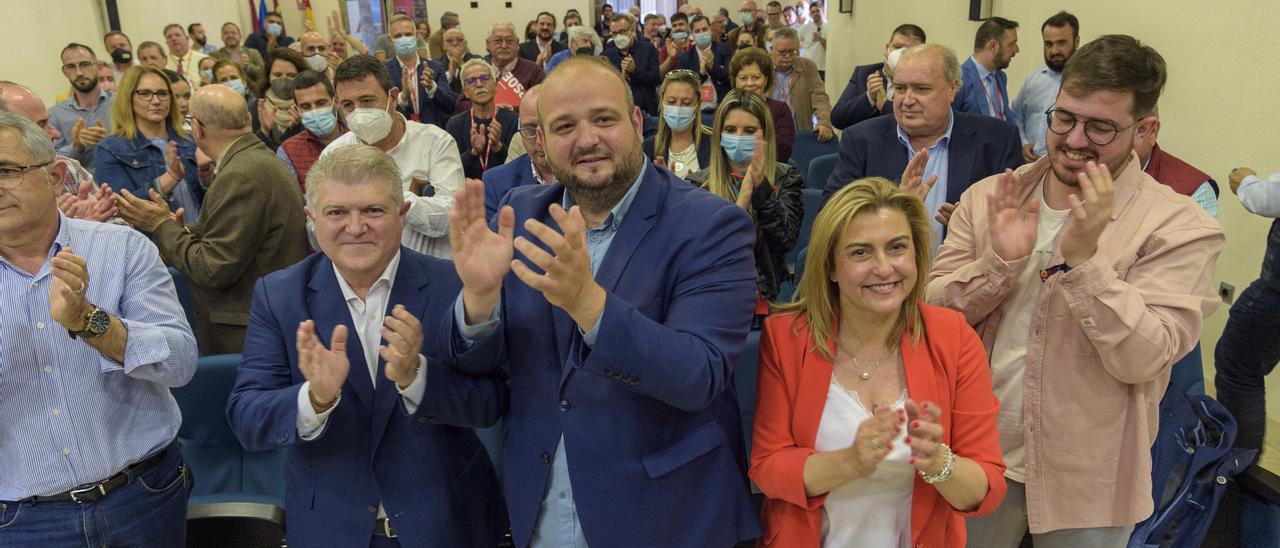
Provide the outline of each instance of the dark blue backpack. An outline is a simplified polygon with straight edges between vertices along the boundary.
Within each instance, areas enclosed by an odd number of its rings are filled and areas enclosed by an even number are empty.
[[[1205,395],[1190,395],[1171,389],[1163,397],[1160,407],[1160,430],[1152,449],[1154,514],[1146,520],[1137,524],[1128,544],[1129,548],[1162,547],[1166,548],[1199,547],[1210,525],[1229,478],[1245,470],[1253,461],[1257,451],[1232,448],[1236,432],[1236,422],[1227,410],[1215,400]]]

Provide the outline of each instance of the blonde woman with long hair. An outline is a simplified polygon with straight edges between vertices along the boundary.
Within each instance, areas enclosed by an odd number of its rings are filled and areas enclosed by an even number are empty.
[[[657,164],[666,168],[679,177],[685,177],[709,165],[711,155],[710,128],[703,124],[700,115],[700,93],[701,81],[693,71],[678,69],[668,73],[659,89],[659,107],[658,128],[656,134],[644,141],[644,153]]]
[[[769,302],[777,297],[780,285],[792,277],[784,257],[796,244],[804,214],[802,195],[805,180],[794,166],[777,161],[773,120],[763,97],[756,93],[735,89],[726,94],[717,111],[711,134],[711,159],[708,167],[689,176],[690,181],[734,203],[751,214],[756,223],[757,237],[754,250],[758,275],[756,313],[758,322],[769,314]]]
[[[929,267],[932,232],[929,215],[917,193],[879,178],[862,179],[838,191],[819,213],[813,226],[805,270],[793,301],[765,321],[761,340],[758,404],[754,424],[750,476],[767,497],[762,510],[766,546],[922,546],[959,548],[966,544],[964,517],[991,513],[1000,505],[1007,487],[995,419],[998,408],[982,343],[960,312],[924,304],[923,297]]]

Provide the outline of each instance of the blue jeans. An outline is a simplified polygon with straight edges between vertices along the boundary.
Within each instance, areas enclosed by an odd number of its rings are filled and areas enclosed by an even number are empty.
[[[1265,394],[1265,376],[1273,370],[1280,359],[1280,286],[1258,279],[1242,292],[1238,300],[1231,306],[1227,323],[1215,349],[1215,384],[1218,401],[1231,412],[1237,423],[1237,435],[1234,446],[1240,448],[1261,449],[1266,423]]]
[[[185,532],[187,501],[192,482],[190,471],[183,463],[177,442],[168,447],[163,461],[128,484],[113,491],[96,503],[59,502],[20,502],[0,501],[0,546],[49,548],[78,546],[93,547],[182,547],[185,543]]]

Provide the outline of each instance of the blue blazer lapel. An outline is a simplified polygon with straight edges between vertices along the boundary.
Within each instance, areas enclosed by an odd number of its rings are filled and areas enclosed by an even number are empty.
[[[952,115],[956,117],[952,130],[952,136],[949,142],[947,176],[946,201],[953,204],[958,202],[963,192],[975,182],[972,178],[974,161],[978,150],[978,136],[974,127],[967,123],[965,116],[953,111]]]
[[[427,312],[429,278],[415,257],[410,256],[407,248],[401,247],[401,257],[386,310],[384,315],[389,316],[395,305],[402,305],[412,314],[426,325],[429,320],[426,316]],[[385,375],[385,362],[379,356],[377,367],[377,379],[372,417],[371,443],[371,455],[376,453],[391,417],[400,401],[399,393],[396,386]],[[422,354],[428,354],[428,349],[424,348]]]
[[[335,327],[344,324],[348,330],[347,351],[350,367],[346,383],[357,398],[353,406],[362,415],[366,415],[374,399],[374,388],[368,377],[363,348],[346,303],[343,298],[331,260],[326,257],[316,262],[308,286],[307,303],[311,318],[315,323],[316,334],[320,341],[328,347],[331,343],[331,336]]]
[[[898,182],[909,161],[907,151],[898,139],[897,130],[897,124],[891,120],[890,123],[885,123],[881,138],[876,140],[875,147],[880,147],[873,156],[864,159],[867,166],[864,176],[882,176],[893,181]],[[875,169],[870,162],[882,162],[881,169]]]
[[[533,241],[538,240],[522,228],[526,218],[532,218],[558,230],[562,230],[551,217],[548,208],[553,204],[563,204],[565,190],[562,184],[555,183],[536,190],[531,209],[524,211],[517,211],[515,222],[517,236],[523,235]],[[552,305],[544,298],[540,298],[535,305],[545,307],[551,317],[560,363],[566,363],[574,336],[577,332],[577,328],[572,319],[566,312]],[[514,283],[524,285],[513,273],[509,273],[508,278]],[[515,255],[518,260],[525,260],[518,251]],[[491,224],[496,225],[496,218]],[[526,261],[526,265],[533,266]],[[508,298],[504,295],[504,301]],[[523,305],[532,303],[520,303]]]
[[[615,291],[619,278],[641,242],[653,226],[659,205],[665,196],[666,185],[662,178],[668,176],[658,169],[645,169],[645,176],[635,184],[641,185],[623,220],[623,222],[613,240],[596,276],[596,282],[609,291]]]

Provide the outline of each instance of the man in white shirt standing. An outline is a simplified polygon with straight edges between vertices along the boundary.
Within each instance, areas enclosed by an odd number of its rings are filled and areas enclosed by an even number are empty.
[[[405,201],[410,204],[401,243],[416,251],[444,259],[451,258],[448,238],[448,214],[453,204],[453,195],[463,184],[463,169],[455,140],[440,127],[408,120],[394,109],[394,98],[401,91],[393,86],[385,66],[372,56],[358,55],[345,60],[336,70],[335,81],[338,103],[350,131],[330,143],[321,154],[321,158],[338,148],[358,143],[372,145],[389,154],[396,162],[401,172]]]
[[[798,31],[801,43],[802,56],[814,62],[818,69],[819,74],[825,82],[825,63],[827,39],[827,25],[822,12],[822,6],[819,2],[815,1],[810,3],[808,8],[809,22],[801,26]]]
[[[1059,91],[1062,72],[1068,60],[1075,52],[1079,44],[1079,22],[1075,16],[1065,11],[1060,11],[1045,21],[1042,26],[1045,65],[1029,74],[1017,98],[1012,105],[1022,138],[1024,160],[1031,162],[1046,154],[1047,110],[1053,106]]]

